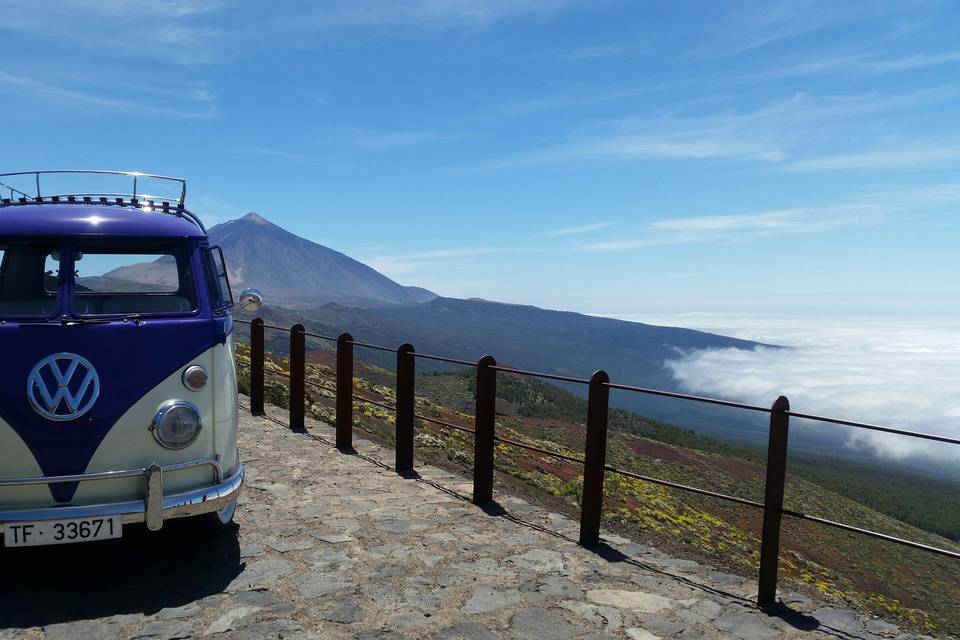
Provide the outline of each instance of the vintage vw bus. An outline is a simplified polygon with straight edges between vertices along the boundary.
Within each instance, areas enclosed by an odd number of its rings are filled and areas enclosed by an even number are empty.
[[[210,245],[201,221],[184,208],[186,184],[179,179],[115,172],[32,172],[0,175],[0,501],[0,529],[6,547],[67,543],[121,537],[124,525],[144,522],[149,530],[158,531],[167,519],[194,516],[211,530],[225,529],[232,521],[244,474],[237,450],[237,391],[232,349],[232,298],[221,251]],[[53,174],[66,174],[71,181],[126,175],[134,181],[132,193],[42,193],[40,180],[49,183]],[[150,181],[173,181],[179,194],[168,198],[138,194],[138,184]],[[251,289],[240,300],[252,309],[259,305],[259,294]],[[26,175],[36,190],[16,186]]]

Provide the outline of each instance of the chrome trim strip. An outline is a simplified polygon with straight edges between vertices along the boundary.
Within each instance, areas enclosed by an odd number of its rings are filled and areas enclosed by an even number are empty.
[[[144,474],[145,469],[133,469],[131,470],[101,472],[89,474],[82,474],[59,476],[0,479],[0,487],[11,486],[46,484],[54,484],[72,482],[103,480],[140,476]]]
[[[161,467],[164,472],[169,472],[183,470],[196,467],[197,466],[208,465],[212,467],[214,472],[215,482],[219,484],[223,481],[224,474],[220,463],[218,459],[203,459],[193,461],[164,465]]]
[[[14,478],[0,479],[0,487],[45,484],[58,484],[62,483],[107,480],[147,475],[147,467],[137,469],[123,470],[59,476]],[[214,477],[217,484],[223,481],[223,471],[218,459],[199,459],[190,461],[161,466],[161,469],[166,472],[177,471],[206,465],[213,468]]]
[[[124,524],[146,523],[145,499],[122,502],[94,505],[86,505],[0,511],[0,533],[7,522],[23,522],[103,516],[119,516]],[[237,498],[245,477],[245,470],[240,464],[236,471],[222,483],[213,486],[164,497],[162,501],[162,520],[198,515],[219,510]]]

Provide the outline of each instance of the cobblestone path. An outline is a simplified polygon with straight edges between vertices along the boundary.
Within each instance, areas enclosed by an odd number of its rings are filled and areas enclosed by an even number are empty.
[[[788,608],[779,618],[760,614],[752,605],[755,583],[609,535],[599,553],[577,546],[577,523],[509,496],[497,495],[502,510],[476,508],[467,499],[472,489],[466,479],[435,468],[418,466],[419,478],[401,478],[388,468],[394,452],[357,440],[357,455],[342,454],[332,447],[332,429],[311,421],[308,435],[291,433],[271,418],[254,418],[242,411],[241,449],[249,477],[238,515],[239,531],[208,542],[187,522],[168,523],[160,536],[130,527],[123,540],[43,549],[5,550],[0,558],[0,637],[77,640],[212,638],[342,638],[394,640],[426,638],[561,640],[652,640],[656,638],[763,640],[773,638],[905,638],[896,627],[793,594],[783,594]]]

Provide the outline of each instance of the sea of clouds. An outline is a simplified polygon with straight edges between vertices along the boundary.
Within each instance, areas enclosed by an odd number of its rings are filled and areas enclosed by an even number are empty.
[[[790,349],[711,349],[681,353],[664,364],[687,392],[768,405],[779,394],[788,395],[792,410],[891,426],[960,438],[960,318],[944,316],[919,319],[896,316],[869,317],[803,316],[782,317],[735,314],[685,314],[677,316],[635,316],[628,319],[655,324],[693,328],[788,347]],[[845,446],[854,450],[866,450],[882,457],[904,461],[929,457],[941,462],[960,462],[960,446],[845,427],[836,427],[847,432]]]

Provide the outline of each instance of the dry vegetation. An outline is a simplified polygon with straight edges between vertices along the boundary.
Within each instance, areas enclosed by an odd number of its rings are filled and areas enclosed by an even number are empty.
[[[870,610],[923,632],[960,633],[960,562],[876,540],[785,518],[781,573],[795,588],[815,590],[825,597]],[[645,543],[682,556],[700,559],[744,575],[755,575],[759,554],[760,514],[744,506],[688,493],[608,472],[605,487],[604,518],[608,526]],[[762,502],[764,463],[748,450],[739,455],[735,447],[626,412],[613,411],[607,462],[630,471]],[[585,428],[568,413],[580,411],[582,400],[544,383],[501,375],[498,383],[497,436],[573,457],[581,457]],[[813,473],[788,477],[787,507],[936,546],[960,550],[956,543],[896,519],[810,480],[820,477]],[[524,485],[529,496],[576,511],[582,492],[582,468],[567,460],[498,442],[496,449],[496,469],[512,486]],[[468,371],[417,376],[416,413],[468,428],[472,428],[473,380]],[[354,386],[359,399],[354,401],[355,426],[382,440],[391,440],[394,413],[363,399],[390,405],[395,401],[392,372],[358,362]],[[472,464],[472,435],[417,419],[416,451],[419,458],[469,471]],[[329,352],[312,352],[307,369],[307,407],[317,419],[333,423],[335,377]],[[267,360],[266,402],[287,406],[286,380],[280,374],[288,364],[281,358]],[[241,366],[238,372],[242,392],[250,385],[247,370]],[[249,362],[246,345],[237,345],[237,362]]]

